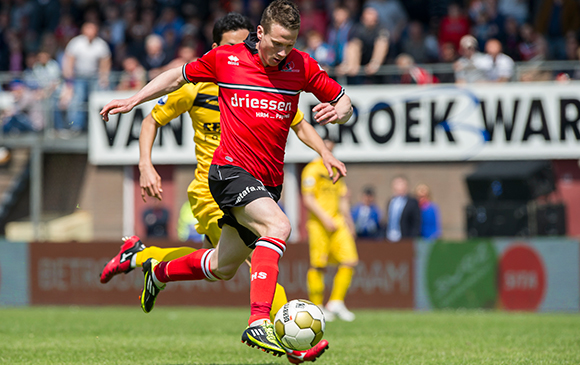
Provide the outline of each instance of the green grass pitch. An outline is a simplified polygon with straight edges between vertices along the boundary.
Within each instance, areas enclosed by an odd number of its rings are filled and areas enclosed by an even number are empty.
[[[151,314],[145,314],[137,307],[56,307],[0,308],[0,364],[160,364],[164,365],[193,364],[289,364],[286,358],[277,358],[240,343],[241,334],[246,325],[248,310],[241,308],[209,308],[157,307]],[[550,314],[510,313],[490,311],[438,311],[432,312],[357,310],[355,323],[336,322],[327,323],[325,338],[330,342],[330,349],[315,363],[319,365],[331,364],[580,364],[580,314]]]

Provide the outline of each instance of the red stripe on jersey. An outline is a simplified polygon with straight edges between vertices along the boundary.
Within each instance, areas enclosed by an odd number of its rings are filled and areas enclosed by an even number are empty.
[[[187,80],[193,82],[216,82],[220,87],[219,98],[222,131],[220,145],[214,153],[213,164],[222,165],[233,165],[243,168],[267,186],[277,186],[283,183],[283,168],[285,148],[290,127],[297,110],[300,91],[312,92],[321,102],[335,102],[343,93],[342,87],[328,76],[326,72],[308,54],[295,50],[291,51],[287,57],[283,66],[269,67],[263,66],[258,54],[246,44],[239,44],[215,48],[196,61],[185,65],[183,71]]]

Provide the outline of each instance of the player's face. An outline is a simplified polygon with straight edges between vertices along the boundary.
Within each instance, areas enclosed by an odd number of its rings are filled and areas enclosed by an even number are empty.
[[[220,43],[219,46],[226,45],[234,45],[242,42],[248,37],[249,33],[250,32],[246,29],[237,29],[239,30],[234,30],[226,32],[222,34],[222,38]],[[215,45],[216,48],[219,45]]]
[[[266,34],[263,27],[260,24],[257,29],[257,33],[259,40],[258,47],[258,51],[263,64],[266,66],[277,66],[288,54],[293,48],[296,42],[298,36],[299,30],[290,30],[285,28],[278,24],[274,23],[271,27],[270,32]]]

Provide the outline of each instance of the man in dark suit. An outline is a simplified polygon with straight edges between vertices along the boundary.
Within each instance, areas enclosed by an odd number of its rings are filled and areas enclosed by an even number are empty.
[[[401,239],[419,237],[421,232],[421,213],[418,202],[415,198],[409,195],[408,182],[407,178],[403,176],[396,176],[391,183],[392,191],[393,195],[388,204],[387,209],[387,226],[386,235],[387,239],[393,242],[401,241]]]

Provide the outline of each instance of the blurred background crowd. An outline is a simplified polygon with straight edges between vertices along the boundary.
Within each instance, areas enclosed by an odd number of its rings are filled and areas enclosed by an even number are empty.
[[[345,84],[408,83],[420,84],[437,83],[535,81],[580,79],[579,47],[580,27],[580,1],[576,0],[405,0],[297,0],[302,16],[300,36],[296,47],[311,54],[334,77]],[[211,30],[216,19],[232,11],[247,15],[256,26],[268,0],[146,0],[136,1],[96,0],[0,0],[0,75],[3,89],[12,93],[10,108],[0,108],[5,132],[39,131],[49,118],[55,129],[74,134],[86,130],[86,101],[91,90],[136,90],[164,70],[195,59],[211,48]],[[45,110],[54,110],[48,118]]]

